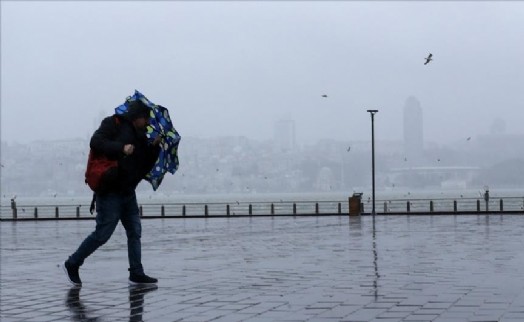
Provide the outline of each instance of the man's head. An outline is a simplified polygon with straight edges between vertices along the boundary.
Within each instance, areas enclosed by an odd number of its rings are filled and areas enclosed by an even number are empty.
[[[151,109],[147,106],[140,100],[136,100],[129,103],[127,112],[127,116],[132,122],[134,126],[138,129],[143,129],[148,125],[150,116]]]

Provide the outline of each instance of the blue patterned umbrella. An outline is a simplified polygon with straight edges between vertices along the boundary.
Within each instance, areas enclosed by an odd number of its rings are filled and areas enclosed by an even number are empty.
[[[136,89],[134,95],[128,97],[124,103],[115,109],[116,114],[122,114],[127,111],[129,103],[136,100],[140,100],[152,110],[151,116],[147,128],[147,136],[149,141],[152,142],[160,135],[161,139],[160,146],[161,148],[158,159],[153,168],[146,176],[146,180],[151,183],[153,190],[157,190],[163,180],[165,173],[169,172],[173,175],[177,170],[179,165],[178,154],[178,146],[181,138],[173,125],[169,115],[168,109],[160,105],[155,104],[149,100]]]

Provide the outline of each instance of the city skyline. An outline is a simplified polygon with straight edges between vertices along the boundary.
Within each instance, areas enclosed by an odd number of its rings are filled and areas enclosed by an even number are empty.
[[[245,1],[188,2],[184,1],[51,2],[45,1],[1,1],[1,139],[10,142],[28,142],[36,138],[53,139],[89,136],[99,115],[108,115],[137,89],[154,102],[168,108],[178,131],[183,136],[210,138],[217,136],[237,135],[262,140],[272,135],[273,124],[280,119],[295,119],[297,143],[301,144],[319,139],[368,140],[370,124],[366,110],[377,108],[376,139],[402,139],[402,110],[406,97],[416,96],[424,107],[424,137],[441,144],[487,133],[495,119],[502,119],[508,133],[524,134],[521,124],[524,97],[520,87],[524,80],[524,51],[520,31],[523,27],[524,3],[512,1],[421,2],[389,1]],[[431,63],[423,65],[430,51],[433,55]],[[140,17],[140,25],[128,17]]]

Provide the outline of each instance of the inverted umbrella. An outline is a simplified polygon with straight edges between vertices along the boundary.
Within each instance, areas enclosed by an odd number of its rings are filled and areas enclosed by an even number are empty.
[[[178,152],[178,147],[181,137],[174,127],[170,118],[168,109],[160,105],[155,104],[148,99],[136,89],[134,95],[128,97],[124,103],[115,109],[116,114],[122,114],[127,111],[129,103],[133,101],[140,100],[152,110],[148,125],[146,131],[146,135],[149,142],[153,142],[159,135],[162,138],[159,144],[160,148],[159,156],[152,170],[147,174],[145,178],[152,186],[156,192],[167,172],[174,174],[177,170],[179,165]]]

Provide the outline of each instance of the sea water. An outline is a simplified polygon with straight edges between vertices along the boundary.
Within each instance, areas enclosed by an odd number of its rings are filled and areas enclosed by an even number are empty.
[[[361,199],[366,202],[372,198],[372,192],[368,189],[350,191],[283,193],[230,193],[194,194],[155,192],[137,192],[137,199],[140,204],[195,203],[215,203],[256,202],[279,202],[308,201],[312,202],[333,201],[345,202],[355,193],[362,193]],[[483,200],[485,190],[481,188],[473,189],[442,190],[436,189],[432,190],[428,189],[423,190],[411,189],[392,189],[386,190],[378,188],[375,192],[376,201],[408,200],[425,199],[431,200],[444,199],[479,198]],[[69,196],[57,196],[2,197],[1,202],[2,208],[10,206],[11,198],[15,197],[16,205],[36,206],[89,205],[93,196],[90,192],[83,195]],[[490,189],[490,199],[513,197],[524,197],[524,187],[520,189]]]

